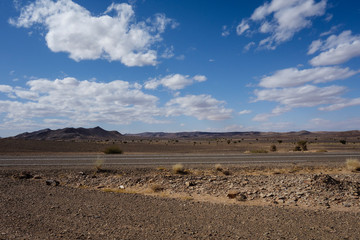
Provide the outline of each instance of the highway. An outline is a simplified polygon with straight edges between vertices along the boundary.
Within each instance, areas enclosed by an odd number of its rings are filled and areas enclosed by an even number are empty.
[[[90,154],[86,155],[82,154],[76,155],[52,155],[30,156],[0,156],[0,167],[9,166],[89,166],[93,165],[97,162],[100,162],[103,166],[110,165],[126,166],[155,165],[172,165],[178,163],[197,165],[216,164],[216,163],[225,164],[255,164],[259,165],[264,164],[308,163],[341,163],[345,161],[349,158],[356,158],[360,159],[360,153],[292,153],[290,154],[177,154],[155,155],[118,155]]]

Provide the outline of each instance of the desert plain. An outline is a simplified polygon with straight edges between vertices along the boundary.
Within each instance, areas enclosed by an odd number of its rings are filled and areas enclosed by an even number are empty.
[[[50,140],[0,139],[0,211],[0,239],[360,239],[360,173],[356,161],[360,156],[360,136],[353,134],[346,135],[337,133],[332,135],[310,134],[295,134],[276,136],[191,137],[127,136],[123,139],[79,140],[56,141]],[[107,148],[121,149],[123,154],[103,154]],[[299,142],[306,143],[306,149],[296,149]]]

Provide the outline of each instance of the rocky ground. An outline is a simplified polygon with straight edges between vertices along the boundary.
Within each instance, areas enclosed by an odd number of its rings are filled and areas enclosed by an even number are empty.
[[[122,168],[106,168],[100,165],[95,168],[59,169],[40,168],[22,169],[2,168],[1,173],[0,186],[1,202],[0,239],[360,239],[360,173],[352,172],[341,166],[323,167],[290,166],[278,168],[223,166],[192,167]]]

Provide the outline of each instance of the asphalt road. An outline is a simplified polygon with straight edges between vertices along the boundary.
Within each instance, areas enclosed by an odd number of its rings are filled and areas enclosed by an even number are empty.
[[[218,163],[223,164],[271,164],[294,163],[341,163],[345,161],[349,158],[360,158],[360,153],[323,153],[319,154],[305,153],[296,153],[292,154],[208,154],[195,154],[147,155],[105,155],[101,154],[83,155],[52,155],[30,156],[0,156],[0,166],[90,166],[96,164],[98,162],[105,166],[115,165],[124,166],[135,165],[133,166],[146,165],[172,165],[178,163],[199,165],[214,164]]]

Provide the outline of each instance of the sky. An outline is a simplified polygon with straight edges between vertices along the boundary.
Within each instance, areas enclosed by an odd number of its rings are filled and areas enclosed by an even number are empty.
[[[0,2],[0,136],[5,137],[46,128],[57,129],[67,127],[101,127],[108,130],[116,130],[122,133],[201,131],[225,132],[232,131],[274,131],[281,132],[305,130],[314,131],[330,131],[359,130],[360,121],[360,0],[260,0],[245,1],[229,0],[185,0],[179,1],[157,0],[101,0],[5,0]]]

